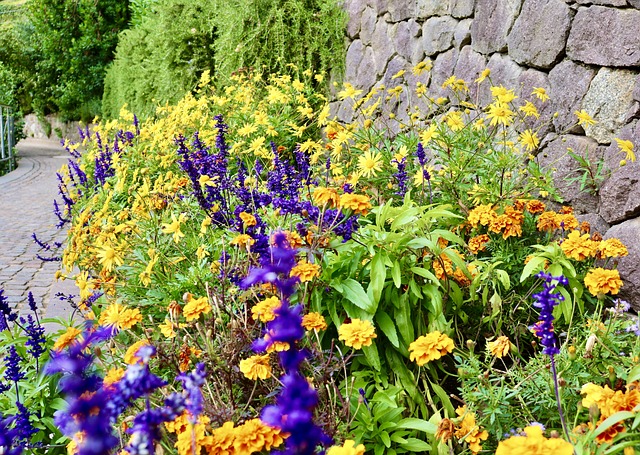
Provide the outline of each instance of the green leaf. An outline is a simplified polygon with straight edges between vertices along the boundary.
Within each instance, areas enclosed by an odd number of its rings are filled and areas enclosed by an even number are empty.
[[[379,433],[379,437],[387,449],[388,448],[391,446],[391,440],[390,440],[388,432],[384,431],[383,431]]]
[[[636,365],[636,366],[632,368],[628,375],[627,379],[627,383],[631,383],[640,380],[640,365]]]
[[[536,271],[539,269],[546,260],[546,258],[539,256],[533,256],[525,266],[522,273],[520,277],[520,282],[523,282]]]
[[[371,314],[375,313],[377,305],[373,302],[364,290],[361,284],[352,278],[348,278],[341,283],[341,289],[338,289],[334,283],[332,286],[353,304]]]
[[[395,309],[394,314],[395,321],[401,336],[405,343],[405,345],[409,345],[411,342],[415,341],[413,323],[410,306],[406,297],[403,297],[398,308]]]
[[[435,242],[430,239],[423,237],[419,237],[411,240],[406,244],[407,247],[416,249],[428,247],[430,250],[434,248],[435,244]]]
[[[443,406],[446,410],[449,416],[454,416],[455,412],[454,408],[445,390],[441,386],[436,383],[429,381],[432,388],[436,394],[440,399]]]
[[[405,418],[397,423],[397,428],[417,430],[422,431],[426,433],[434,436],[437,429],[436,425],[428,421],[422,419],[414,418]]]
[[[594,439],[595,438],[607,430],[614,425],[620,422],[629,418],[634,417],[635,413],[628,411],[619,411],[609,417],[602,422],[596,429],[593,435]]]
[[[393,262],[393,266],[391,270],[391,273],[394,284],[398,289],[401,288],[402,283],[401,280],[401,270],[399,262],[397,260]]]
[[[372,258],[370,266],[370,283],[367,290],[367,294],[371,293],[373,304],[377,305],[380,300],[386,279],[386,270],[384,256],[387,256],[383,253],[379,252]]]
[[[399,341],[395,325],[392,319],[386,312],[382,311],[378,311],[375,316],[375,320],[376,324],[382,331],[387,337],[391,343],[395,348],[399,348]]]
[[[424,268],[418,267],[411,267],[411,271],[415,274],[430,280],[433,283],[439,283],[439,281],[433,273],[428,270]]]
[[[407,438],[408,443],[403,444],[399,444],[402,448],[414,453],[425,452],[431,450],[431,446],[424,441],[416,438]]]
[[[377,344],[373,343],[369,346],[362,346],[362,350],[369,365],[377,371],[381,371],[381,365],[376,345]]]
[[[405,225],[415,220],[416,216],[418,213],[418,209],[414,207],[415,208],[406,209],[401,212],[399,216],[395,217],[391,225],[390,230],[395,231],[400,227]]]

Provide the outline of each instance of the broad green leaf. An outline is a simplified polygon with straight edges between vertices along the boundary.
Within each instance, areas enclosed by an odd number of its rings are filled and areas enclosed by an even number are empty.
[[[533,256],[525,266],[522,273],[520,277],[520,282],[523,282],[536,271],[538,270],[547,259],[543,257],[539,256]]]
[[[495,272],[499,279],[505,290],[509,290],[510,288],[510,278],[508,274],[505,270],[497,269],[496,268]]]
[[[407,438],[408,443],[400,444],[402,448],[414,453],[425,452],[431,450],[431,446],[424,441],[416,438]]]
[[[397,423],[397,428],[410,429],[422,431],[428,434],[434,435],[437,429],[436,425],[428,421],[422,419],[414,418],[405,418]]]
[[[627,383],[631,383],[640,380],[640,365],[635,365],[631,370],[628,375],[627,379]]]
[[[400,288],[402,284],[401,279],[401,270],[399,262],[397,260],[393,262],[393,266],[391,270],[391,273],[394,284],[396,288]]]
[[[455,412],[454,408],[445,390],[441,386],[436,383],[429,381],[431,387],[440,399],[443,406],[446,410],[449,416],[454,416]]]
[[[373,304],[377,305],[380,300],[386,279],[386,268],[384,262],[384,253],[379,252],[372,258],[370,266],[370,283],[367,290],[367,294],[371,293]]]
[[[598,436],[607,430],[614,425],[622,421],[635,416],[634,412],[626,411],[619,411],[609,417],[602,422],[596,429],[593,435],[594,438]]]
[[[434,274],[430,271],[424,268],[420,267],[411,267],[411,271],[415,274],[430,280],[433,283],[439,283],[439,281]]]
[[[335,289],[343,294],[345,298],[346,298],[355,305],[371,314],[375,313],[377,305],[373,302],[364,290],[361,284],[352,278],[348,278],[342,282],[342,290]]]
[[[433,240],[423,237],[418,237],[409,241],[406,246],[409,248],[419,249],[420,248],[424,248],[426,247],[430,249],[434,249],[435,243]]]
[[[401,211],[400,215],[396,216],[394,220],[391,225],[390,230],[395,231],[400,227],[405,225],[415,220],[416,216],[419,212],[417,208],[411,208]]]
[[[375,316],[375,320],[376,324],[382,331],[387,337],[391,343],[395,348],[399,348],[399,341],[395,325],[392,319],[386,312],[382,311],[378,311]]]
[[[373,343],[369,346],[362,346],[362,350],[369,365],[377,371],[381,371],[381,365],[376,345],[377,344]]]
[[[408,345],[415,340],[414,335],[413,322],[409,303],[406,297],[402,299],[399,307],[395,309],[394,314],[395,321],[400,334],[406,345]]]

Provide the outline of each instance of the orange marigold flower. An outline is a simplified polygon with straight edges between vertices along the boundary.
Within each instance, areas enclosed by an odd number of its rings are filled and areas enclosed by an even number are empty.
[[[571,213],[560,213],[558,216],[559,223],[559,227],[563,228],[566,231],[577,229],[579,225],[577,218]]]
[[[244,375],[246,377],[251,380],[264,379],[271,377],[271,373],[270,358],[269,354],[261,355],[258,354],[240,361],[240,370]]]
[[[534,214],[540,214],[544,212],[546,207],[545,203],[541,201],[537,200],[529,200],[526,205],[526,209],[529,213]]]
[[[587,287],[590,293],[595,296],[600,293],[605,294],[610,293],[614,295],[618,293],[620,288],[623,284],[621,279],[617,270],[610,270],[602,268],[595,268],[588,272],[584,279],[584,283]]]
[[[274,311],[281,306],[281,302],[279,298],[275,296],[272,296],[254,305],[251,310],[253,320],[259,320],[264,323],[269,322],[275,319],[276,315],[275,316]]]
[[[280,352],[287,351],[290,349],[290,345],[288,342],[276,341],[272,341],[268,346],[266,350],[268,354],[272,352]]]
[[[536,425],[525,427],[524,431],[525,435],[516,435],[504,440],[500,441],[495,455],[527,454],[532,455],[543,454],[566,455],[572,455],[574,451],[572,444],[560,438],[546,438],[541,427]]]
[[[243,226],[246,227],[254,226],[258,223],[254,215],[248,213],[243,211],[239,215],[239,216],[243,223]]]
[[[453,264],[450,258],[445,254],[441,253],[438,259],[434,259],[432,263],[432,268],[433,266],[435,276],[440,280],[444,280],[448,276],[454,276],[454,271]]]
[[[514,209],[514,208],[507,206],[503,214],[498,216],[492,220],[489,226],[489,231],[499,234],[500,232],[505,240],[511,236],[518,237],[522,235],[522,225],[524,218],[523,212]]]
[[[326,330],[327,324],[325,319],[320,313],[312,312],[307,314],[303,317],[302,325],[307,331],[314,330],[319,331]]]
[[[487,347],[492,355],[499,358],[505,357],[509,352],[511,348],[512,344],[508,337],[504,336],[500,336],[494,341],[487,343]]]
[[[493,209],[491,204],[487,204],[485,205],[481,205],[477,207],[470,211],[467,217],[467,221],[474,229],[479,225],[486,226],[490,224],[497,216],[496,212]]]
[[[351,193],[347,193],[340,196],[340,200],[339,204],[342,209],[348,209],[352,211],[357,214],[366,215],[372,207],[368,196],[364,195],[360,195]]]
[[[201,314],[205,314],[209,313],[212,309],[208,301],[208,297],[206,296],[196,299],[195,299],[189,294],[188,300],[183,310],[183,314],[187,322],[188,321],[198,319]]]
[[[580,235],[580,231],[574,230],[569,233],[560,246],[565,255],[569,258],[579,261],[595,256],[598,244],[590,239],[589,234]]]
[[[553,211],[545,211],[538,217],[537,224],[537,230],[542,231],[552,232],[560,228],[560,220],[557,213]]]
[[[486,250],[486,244],[490,241],[490,237],[486,234],[482,234],[469,239],[468,246],[469,249],[473,254],[477,254],[478,252]]]
[[[248,247],[254,244],[255,244],[255,239],[254,239],[250,236],[247,234],[240,234],[230,241],[230,245],[235,245],[239,247]]]
[[[367,320],[362,320],[355,318],[349,323],[342,324],[338,330],[339,340],[344,341],[345,345],[352,347],[355,349],[360,349],[364,346],[369,346],[372,344],[372,340],[377,337],[374,326]]]
[[[446,335],[438,331],[434,331],[424,336],[421,336],[409,345],[410,360],[416,362],[418,366],[422,366],[431,361],[439,359],[443,356],[453,351],[454,347],[453,340]]]
[[[574,212],[574,211],[573,207],[569,206],[563,206],[559,211],[560,214],[573,214]]]
[[[472,453],[475,454],[482,450],[481,441],[488,439],[488,432],[476,424],[475,415],[471,412],[467,411],[466,406],[456,408],[456,412],[462,419],[455,434],[456,437],[467,442]]]
[[[303,239],[301,237],[297,232],[290,231],[286,230],[288,231],[283,231],[289,244],[292,249],[296,249],[302,247],[303,243]]]
[[[129,347],[126,352],[124,358],[125,363],[129,365],[136,364],[142,360],[136,356],[140,348],[150,344],[147,339],[142,339]]]
[[[453,421],[447,418],[443,418],[439,423],[435,434],[435,438],[445,443],[446,443],[452,438],[455,431],[455,425]]]
[[[336,189],[330,188],[320,187],[316,187],[313,192],[312,197],[313,201],[320,207],[327,206],[331,208],[337,207],[340,201],[340,197]]]
[[[601,241],[597,248],[598,248],[598,258],[620,257],[628,255],[628,251],[626,247],[619,239],[615,238],[611,238],[606,240]]]
[[[103,387],[107,387],[117,382],[124,377],[125,369],[121,368],[112,368],[107,371],[103,380]]]
[[[78,336],[83,332],[75,327],[68,327],[65,333],[59,336],[54,345],[52,349],[55,351],[60,351],[62,350],[74,342]]]
[[[306,262],[307,261],[302,261],[292,268],[290,274],[291,277],[299,277],[301,282],[308,282],[315,278],[320,276],[320,265]]]

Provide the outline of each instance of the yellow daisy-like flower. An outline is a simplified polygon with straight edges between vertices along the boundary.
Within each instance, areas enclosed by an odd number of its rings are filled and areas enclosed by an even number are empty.
[[[381,166],[383,162],[382,155],[379,153],[368,150],[363,155],[358,158],[358,169],[362,176],[367,178],[374,177],[382,169]]]
[[[421,336],[409,345],[410,360],[416,362],[418,366],[422,366],[431,361],[439,359],[443,356],[453,351],[454,347],[453,340],[446,335],[438,331],[434,331],[425,336]]]
[[[173,239],[175,243],[179,243],[180,239],[185,236],[181,231],[181,225],[186,219],[186,214],[181,213],[178,218],[173,214],[171,214],[172,219],[172,223],[163,223],[162,228],[162,232],[166,234],[173,234]]]
[[[333,446],[327,451],[327,455],[364,455],[365,451],[365,447],[363,444],[355,445],[355,441],[347,439],[342,446]]]
[[[575,452],[572,444],[560,438],[548,438],[544,437],[542,427],[535,425],[526,427],[524,430],[525,435],[520,435],[512,436],[507,439],[500,441],[495,454],[500,455],[526,454],[531,455],[543,454],[564,455],[571,455]]]
[[[578,119],[578,124],[584,126],[588,126],[593,125],[597,123],[585,110],[579,110],[581,111],[576,111],[574,112]]]
[[[254,305],[251,310],[253,320],[259,320],[264,323],[269,322],[275,319],[276,316],[273,311],[280,307],[282,303],[280,299],[276,296],[272,296]]]
[[[327,205],[328,207],[333,208],[337,207],[339,203],[340,197],[336,189],[330,188],[320,187],[316,187],[312,194],[312,198],[315,203],[319,206],[323,206]]]
[[[164,323],[163,323],[158,326],[160,329],[162,334],[167,338],[171,339],[176,337],[175,329],[174,331],[175,325],[169,319],[165,319]]]
[[[303,316],[302,325],[305,329],[305,330],[309,331],[313,330],[320,331],[326,330],[327,324],[325,318],[319,313],[315,312],[311,312]]]
[[[360,95],[363,91],[361,90],[356,90],[354,86],[350,83],[346,82],[348,83],[345,83],[342,90],[338,92],[338,97],[341,101],[348,98],[355,99],[356,96]]]
[[[506,104],[500,103],[494,103],[489,106],[489,110],[486,117],[490,119],[490,125],[494,126],[498,124],[501,124],[505,126],[509,126],[512,122],[514,114],[508,107]]]
[[[102,264],[104,270],[111,272],[113,268],[119,266],[123,264],[123,259],[119,252],[109,244],[103,244],[97,251],[97,256],[99,259],[99,263]]]
[[[366,215],[372,207],[371,203],[369,201],[369,197],[365,195],[360,195],[351,193],[347,193],[340,196],[340,207],[344,209],[349,209],[358,214]]]
[[[74,327],[68,327],[65,333],[61,334],[55,343],[52,349],[55,351],[60,351],[68,346],[73,343],[82,332],[82,331]]]
[[[426,60],[419,63],[413,67],[412,71],[414,75],[418,76],[432,69],[432,63],[430,60]]]
[[[479,76],[475,81],[475,82],[479,84],[481,83],[490,75],[491,71],[488,67],[481,72]]]
[[[527,117],[532,116],[532,117],[539,118],[540,115],[535,105],[529,101],[526,101],[524,105],[520,107],[519,106],[519,111],[523,112],[524,113],[526,118]]]
[[[511,102],[517,98],[513,90],[504,88],[501,84],[500,86],[492,86],[490,89],[493,97],[496,99],[497,103],[493,104],[507,104]]]
[[[636,159],[634,151],[634,145],[631,141],[627,140],[623,140],[615,137],[615,141],[616,141],[621,152],[626,153],[626,159],[632,161],[630,162],[635,162]]]
[[[241,361],[240,362],[240,370],[244,375],[246,377],[251,380],[264,379],[271,377],[272,373],[269,353],[264,355],[255,355]]]
[[[535,96],[540,100],[544,102],[550,99],[545,89],[541,87],[534,87],[534,88],[531,94]]]
[[[308,282],[315,278],[320,276],[320,265],[312,263],[309,263],[305,261],[302,261],[293,267],[290,273],[290,277],[299,277],[301,282]]]
[[[205,314],[209,313],[212,309],[208,301],[208,297],[206,296],[196,299],[190,296],[183,310],[183,314],[186,320],[189,321],[197,319],[201,314]]]
[[[346,346],[352,347],[355,349],[360,349],[364,346],[369,346],[372,344],[372,340],[377,337],[374,326],[372,325],[370,321],[362,320],[355,318],[349,323],[342,324],[338,330],[339,340],[344,341]]]
[[[425,146],[433,139],[438,136],[437,130],[436,132],[437,125],[434,123],[432,123],[427,130],[425,130],[419,133],[419,138],[421,143]]]
[[[602,268],[595,268],[588,272],[584,279],[584,283],[592,295],[596,296],[600,293],[605,294],[609,293],[613,295],[618,294],[619,290],[623,283],[617,270],[610,270]]]
[[[103,380],[103,387],[107,387],[117,382],[124,377],[125,369],[121,368],[110,368],[107,372]]]
[[[142,339],[129,347],[126,352],[124,358],[125,363],[129,365],[136,364],[142,360],[136,356],[140,348],[150,344],[147,339]]]
[[[540,141],[536,133],[529,129],[528,129],[520,134],[519,139],[520,142],[524,147],[527,151],[532,151],[538,148]]]
[[[490,353],[496,357],[501,358],[507,356],[511,348],[512,344],[508,337],[504,336],[499,336],[495,341],[487,343],[487,347]]]

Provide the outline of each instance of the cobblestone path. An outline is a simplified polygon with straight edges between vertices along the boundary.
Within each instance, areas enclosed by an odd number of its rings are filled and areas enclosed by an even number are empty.
[[[59,267],[60,262],[43,262],[35,256],[39,253],[47,256],[32,239],[32,233],[36,233],[39,239],[44,242],[64,241],[66,231],[55,228],[57,220],[53,212],[53,201],[58,194],[56,172],[66,161],[68,154],[57,141],[32,139],[24,139],[17,145],[19,161],[18,168],[12,172],[0,177],[0,287],[4,292],[10,304],[23,313],[28,310],[27,295],[31,290],[43,317],[59,317],[68,320],[72,311],[68,303],[62,302],[54,296],[58,292],[77,293],[74,283],[69,280],[64,282],[56,281],[54,276]],[[54,326],[49,325],[49,330],[55,330]]]

